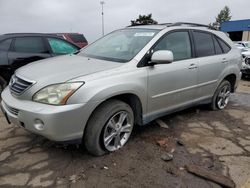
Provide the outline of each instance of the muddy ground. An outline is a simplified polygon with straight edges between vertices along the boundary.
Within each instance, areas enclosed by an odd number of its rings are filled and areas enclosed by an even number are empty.
[[[225,110],[221,111],[211,111],[205,106],[200,106],[180,112],[161,118],[170,128],[163,128],[154,122],[147,126],[141,128],[137,128],[128,144],[118,152],[100,157],[94,157],[89,155],[84,149],[71,145],[61,145],[27,132],[21,128],[8,125],[2,115],[0,117],[0,187],[13,187],[17,186],[28,187],[118,187],[162,187],[173,188],[177,187],[182,188],[186,187],[199,188],[220,187],[219,185],[198,177],[187,172],[184,167],[189,164],[195,164],[212,171],[229,177],[235,182],[237,187],[250,188],[250,81],[241,81],[240,86],[236,94],[231,97],[231,102]],[[168,153],[173,153],[173,160],[166,162],[161,158]],[[157,142],[161,141],[161,147]]]

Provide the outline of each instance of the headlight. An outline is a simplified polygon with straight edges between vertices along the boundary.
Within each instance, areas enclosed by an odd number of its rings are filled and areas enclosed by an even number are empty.
[[[44,88],[37,92],[33,97],[33,101],[39,102],[42,103],[57,105],[62,105],[66,104],[67,101],[70,96],[79,88],[85,83],[83,82],[73,82],[71,83],[66,83],[51,85]]]

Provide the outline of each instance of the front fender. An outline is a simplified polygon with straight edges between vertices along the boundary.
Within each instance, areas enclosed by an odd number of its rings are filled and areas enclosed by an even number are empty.
[[[112,76],[108,76],[93,80],[86,81],[86,83],[69,98],[68,103],[70,104],[87,103],[91,102],[92,103],[97,103],[99,104],[108,99],[118,95],[125,94],[132,94],[137,96],[141,102],[144,113],[145,112],[147,101],[147,71],[143,69],[136,69],[136,71],[129,71],[124,74],[117,74]]]

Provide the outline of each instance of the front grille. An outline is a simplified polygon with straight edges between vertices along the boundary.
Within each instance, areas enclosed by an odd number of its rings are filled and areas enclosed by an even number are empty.
[[[19,111],[18,109],[11,107],[5,103],[4,102],[4,106],[5,106],[7,111],[8,111],[12,114],[16,116],[18,115]]]
[[[15,94],[18,95],[20,95],[26,90],[33,85],[34,82],[28,81],[16,76],[17,75],[13,75],[10,81],[10,91]]]

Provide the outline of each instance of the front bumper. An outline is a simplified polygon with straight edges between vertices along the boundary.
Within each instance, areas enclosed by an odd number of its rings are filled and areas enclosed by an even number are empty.
[[[36,102],[18,99],[12,96],[10,92],[8,86],[2,93],[2,98],[1,107],[3,112],[11,123],[22,126],[27,130],[36,134],[41,135],[51,140],[56,141],[66,141],[77,140],[82,139],[84,129],[88,119],[92,111],[95,107],[95,104],[90,104],[86,103],[80,104],[72,104],[60,106],[56,106],[38,103]],[[43,124],[43,129],[41,129],[41,126],[36,126]]]

